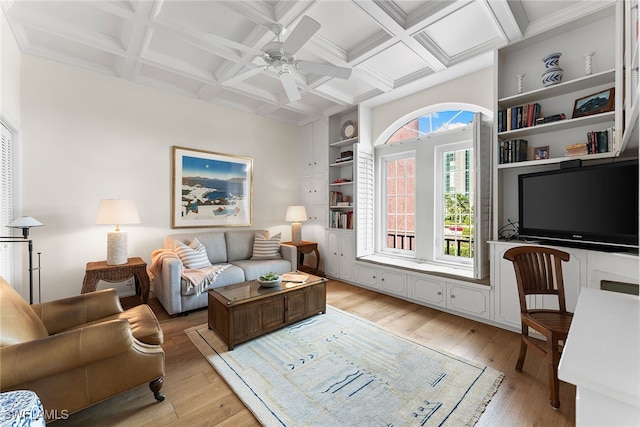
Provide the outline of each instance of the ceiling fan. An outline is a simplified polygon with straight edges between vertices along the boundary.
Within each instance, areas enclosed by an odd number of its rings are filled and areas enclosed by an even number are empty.
[[[280,40],[285,28],[279,24],[273,25],[271,29],[277,36],[277,40],[267,43],[262,50],[262,57],[268,68],[272,67],[277,72],[284,89],[291,102],[302,98],[295,82],[295,78],[291,73],[291,69],[343,79],[348,79],[351,74],[351,68],[340,67],[329,64],[301,60],[297,60],[294,56],[303,45],[318,31],[321,26],[318,22],[307,16],[303,16],[299,23],[291,32],[284,42]]]

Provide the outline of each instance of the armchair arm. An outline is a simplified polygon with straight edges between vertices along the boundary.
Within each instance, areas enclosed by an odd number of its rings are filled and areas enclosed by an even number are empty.
[[[297,250],[296,246],[284,244],[280,244],[280,252],[283,258],[291,263],[291,267],[292,271],[297,271]]]
[[[28,342],[0,348],[0,389],[4,390],[13,386],[88,365],[96,361],[106,359],[127,351],[132,347],[134,340],[128,320],[114,320]]]
[[[48,331],[50,335],[87,323],[122,312],[123,311],[116,289],[106,289],[79,295],[63,299],[31,305],[32,308],[41,319]]]

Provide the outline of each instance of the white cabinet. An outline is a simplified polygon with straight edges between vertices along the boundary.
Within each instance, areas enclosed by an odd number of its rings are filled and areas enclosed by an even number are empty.
[[[563,277],[565,289],[565,298],[568,311],[574,312],[582,288],[588,288],[600,289],[601,281],[605,280],[635,284],[639,283],[639,270],[638,255],[627,253],[611,253],[564,247],[549,246],[569,253],[571,259],[563,265]],[[522,242],[514,241],[510,242],[490,242],[492,264],[491,281],[493,285],[494,309],[493,320],[513,330],[520,330],[520,309],[518,291],[513,266],[511,262],[503,258],[504,253],[512,247],[526,245]],[[528,301],[530,308],[558,308],[554,297],[530,296]]]
[[[321,205],[326,203],[326,195],[325,190],[327,181],[326,174],[322,175],[317,175],[314,177],[303,179],[302,184],[302,195],[303,201],[306,206],[311,205]]]
[[[327,247],[325,261],[325,274],[330,277],[347,280],[351,280],[353,277],[355,253],[354,248],[353,231],[333,230],[329,229],[326,234],[326,243]]]
[[[464,284],[462,283],[423,277],[414,275],[410,275],[409,280],[411,284],[409,296],[414,299],[428,304],[446,308],[454,311],[471,315],[475,317],[487,319],[491,319],[490,287],[482,285]]]
[[[415,276],[410,276],[411,285],[410,286],[411,291],[410,296],[417,300],[442,307],[446,307],[447,298],[446,297],[446,285],[443,281],[433,280]]]
[[[358,264],[356,267],[356,278],[357,282],[366,286],[377,289],[384,293],[402,296],[407,296],[407,291],[406,274],[402,272],[391,270],[366,266],[362,264]]]
[[[327,125],[326,120],[318,120],[305,125],[300,128],[302,166],[302,174],[303,178],[312,177],[316,174],[326,174],[327,158]]]

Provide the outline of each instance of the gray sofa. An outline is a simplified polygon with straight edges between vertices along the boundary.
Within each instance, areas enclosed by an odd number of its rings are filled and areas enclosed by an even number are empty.
[[[231,264],[231,266],[222,271],[208,289],[256,279],[261,275],[272,271],[280,274],[295,270],[297,266],[296,258],[297,251],[295,246],[280,244],[281,259],[251,260],[255,234],[258,233],[268,239],[269,235],[268,230],[233,230],[229,231],[208,231],[168,235],[165,239],[164,249],[174,249],[176,240],[188,245],[195,237],[205,246],[209,260],[213,265],[220,264]],[[163,260],[151,282],[153,292],[170,316],[176,314],[208,306],[207,291],[198,295],[195,289],[189,289],[187,282],[182,276],[183,263],[178,257]]]

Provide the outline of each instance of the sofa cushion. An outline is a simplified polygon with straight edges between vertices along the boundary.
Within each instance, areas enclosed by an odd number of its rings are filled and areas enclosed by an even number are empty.
[[[214,282],[209,285],[208,289],[215,288],[232,284],[244,282],[245,278],[244,271],[237,266],[231,265],[217,275]],[[181,277],[180,284],[180,292],[182,296],[188,296],[192,295],[195,296],[197,292],[197,288],[193,286],[185,279]]]
[[[245,281],[255,280],[262,275],[269,272],[274,272],[278,274],[286,273],[292,271],[291,263],[287,260],[283,259],[275,259],[273,260],[240,260],[232,262],[233,265],[239,267],[244,271]]]
[[[258,233],[254,237],[254,245],[251,260],[276,259],[282,258],[280,251],[280,246],[281,232],[267,239]]]
[[[253,254],[254,236],[257,234],[261,235],[266,238],[268,238],[268,232],[265,230],[234,230],[225,232],[227,252],[228,261],[230,262],[240,260],[249,260]]]
[[[201,244],[197,238],[195,238],[188,246],[181,242],[177,241],[175,249],[176,254],[180,257],[184,266],[189,269],[199,269],[211,266],[205,247]]]
[[[30,306],[14,288],[0,276],[0,325],[2,325],[0,332],[0,347],[3,347],[48,337],[49,335],[43,323]]]
[[[221,231],[215,231],[211,232],[187,233],[170,235],[165,238],[165,248],[175,250],[175,241],[179,241],[185,244],[189,244],[196,237],[204,246],[211,264],[222,263],[227,262],[227,253],[225,241],[225,234]]]

